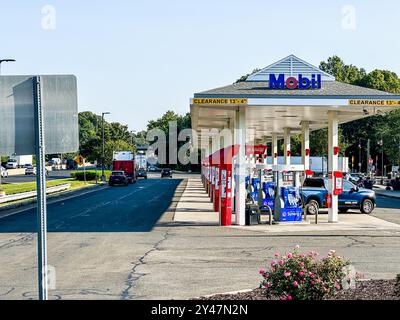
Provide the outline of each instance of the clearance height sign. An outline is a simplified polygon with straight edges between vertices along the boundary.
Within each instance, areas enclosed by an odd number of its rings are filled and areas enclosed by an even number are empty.
[[[349,105],[360,106],[366,106],[391,107],[395,107],[400,106],[400,100],[379,100],[373,99],[375,100],[357,99],[351,99],[353,100],[349,100]]]
[[[196,105],[212,105],[216,106],[221,105],[247,105],[248,101],[248,99],[242,98],[194,98],[193,100],[193,104]]]

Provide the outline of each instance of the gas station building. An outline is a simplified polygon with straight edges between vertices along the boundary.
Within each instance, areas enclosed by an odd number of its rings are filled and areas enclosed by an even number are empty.
[[[302,164],[303,176],[310,174],[310,155],[313,149],[309,139],[310,131],[328,128],[328,164],[329,178],[328,189],[331,204],[328,210],[328,221],[334,223],[339,221],[338,208],[338,191],[341,181],[338,172],[338,159],[340,152],[338,138],[338,125],[390,111],[400,106],[400,95],[395,95],[385,92],[338,82],[335,77],[293,55],[291,55],[249,76],[245,81],[194,94],[191,100],[192,127],[197,133],[198,148],[203,150],[204,157],[202,161],[202,178],[206,189],[215,203],[214,208],[220,212],[220,221],[222,225],[231,225],[231,211],[235,211],[235,225],[245,225],[246,185],[246,172],[251,163],[255,164],[254,149],[263,145],[271,144],[267,151],[272,160],[272,165],[278,170],[278,140],[283,140],[285,166],[281,166],[282,170],[291,170],[291,134],[302,134]],[[257,161],[267,163],[264,155]]]

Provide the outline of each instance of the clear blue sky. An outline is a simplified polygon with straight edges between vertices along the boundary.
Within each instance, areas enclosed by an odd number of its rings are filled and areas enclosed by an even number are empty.
[[[168,108],[180,113],[189,112],[189,100],[193,93],[232,83],[242,75],[257,67],[264,67],[292,53],[316,65],[335,53],[349,63],[365,68],[370,71],[376,68],[392,70],[400,74],[398,55],[400,51],[397,28],[400,16],[400,2],[395,0],[295,1],[249,0],[204,0],[200,1],[180,0],[152,0],[80,1],[74,0],[20,1],[2,1],[0,8],[0,58],[11,57],[17,59],[17,63],[3,65],[3,74],[74,74],[78,77],[79,111],[89,110],[96,112],[111,111],[110,120],[128,124],[131,130],[144,129],[148,120],[161,116]],[[46,30],[42,28],[42,6],[52,4],[56,10],[56,30]],[[342,10],[344,5],[353,5],[356,13],[356,29],[343,28],[343,16]]]

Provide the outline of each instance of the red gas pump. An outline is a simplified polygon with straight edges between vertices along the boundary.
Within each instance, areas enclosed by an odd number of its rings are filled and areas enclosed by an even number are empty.
[[[214,201],[215,189],[215,166],[214,164],[211,168],[211,189],[210,200],[213,204]]]
[[[204,180],[206,193],[208,194],[208,190],[209,186],[208,182],[209,180],[209,174],[208,176],[209,168],[207,163],[205,166],[205,175]]]
[[[228,226],[232,225],[232,180],[233,172],[232,159],[235,154],[237,154],[239,149],[237,145],[231,146],[221,150],[220,180],[220,224],[223,226]]]
[[[335,195],[339,195],[343,193],[343,173],[338,171],[334,171],[333,174],[333,194]]]
[[[223,226],[230,226],[232,219],[232,164],[223,164],[221,167],[221,206],[220,210],[221,224]]]
[[[211,193],[212,189],[212,163],[211,154],[209,157],[208,165],[209,163],[208,170],[208,195],[211,199],[212,191]]]
[[[220,181],[221,177],[220,176],[221,174],[220,165],[216,165],[215,170],[215,182],[214,187],[215,185],[214,203],[214,210],[215,212],[219,212],[220,202]]]

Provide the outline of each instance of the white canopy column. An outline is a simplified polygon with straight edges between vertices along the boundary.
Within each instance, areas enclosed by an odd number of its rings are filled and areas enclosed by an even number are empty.
[[[291,163],[291,141],[290,128],[284,128],[284,160],[286,165],[290,165]]]
[[[305,170],[309,170],[310,168],[310,144],[309,140],[310,132],[309,121],[302,121],[302,162],[305,168]]]
[[[334,152],[335,147],[338,147],[338,115],[337,111],[329,111],[328,114],[328,165],[330,176],[328,186],[328,191],[332,196],[332,204],[328,212],[328,222],[338,222],[338,196],[333,194],[334,187],[334,183],[333,172],[338,170],[338,153]]]
[[[278,163],[278,138],[276,133],[273,133],[272,136],[272,163],[273,165],[277,165]]]
[[[236,219],[235,223],[242,226],[245,225],[245,210],[246,190],[245,186],[246,166],[246,108],[239,108],[236,112],[235,142],[239,147],[238,153],[236,158],[235,167],[235,191],[235,209]]]

